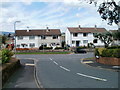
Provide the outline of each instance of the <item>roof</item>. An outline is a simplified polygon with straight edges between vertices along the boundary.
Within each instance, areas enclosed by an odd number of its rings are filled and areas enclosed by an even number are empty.
[[[89,28],[91,27],[87,28],[86,27],[84,28],[83,28],[79,27],[81,28],[77,27],[68,27],[68,30],[72,33],[98,33],[98,32],[102,33],[108,31],[104,28]]]
[[[33,29],[28,31],[26,30],[16,30],[15,32],[16,36],[34,36],[45,35],[49,36],[50,35],[61,35],[60,29],[48,29],[50,30],[45,29],[33,30]]]

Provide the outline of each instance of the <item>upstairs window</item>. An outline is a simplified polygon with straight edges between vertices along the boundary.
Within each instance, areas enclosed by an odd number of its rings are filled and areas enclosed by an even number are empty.
[[[57,35],[53,35],[53,39],[58,39],[58,36]]]
[[[30,41],[31,39],[35,39],[35,36],[29,36]]]
[[[46,36],[42,35],[44,36],[41,36],[41,39],[46,39]]]
[[[23,40],[23,36],[18,36],[18,40]]]
[[[88,36],[88,33],[83,33],[83,36],[86,37]]]
[[[78,33],[73,33],[73,36],[76,37],[78,36]]]

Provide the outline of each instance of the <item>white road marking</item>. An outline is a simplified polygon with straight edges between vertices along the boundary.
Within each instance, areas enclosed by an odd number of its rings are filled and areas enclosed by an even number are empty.
[[[78,75],[90,78],[102,81],[106,81],[108,80],[104,79],[92,76],[87,75],[80,73],[75,73]]]
[[[53,61],[57,66],[58,64],[58,63],[54,61]]]
[[[52,61],[51,57],[50,60]]]
[[[70,70],[62,66],[59,67],[65,70],[70,72]]]
[[[35,64],[31,64],[27,63],[24,65],[29,66],[35,66]]]

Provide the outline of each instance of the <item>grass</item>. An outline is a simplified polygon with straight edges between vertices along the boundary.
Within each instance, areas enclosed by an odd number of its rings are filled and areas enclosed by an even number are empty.
[[[15,54],[70,54],[70,52],[18,52]]]

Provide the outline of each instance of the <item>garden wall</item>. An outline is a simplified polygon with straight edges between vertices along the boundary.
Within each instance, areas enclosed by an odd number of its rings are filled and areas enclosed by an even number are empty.
[[[11,62],[3,64],[2,67],[2,87],[4,85],[9,78],[20,66],[20,60],[13,58],[12,58]]]
[[[116,66],[120,65],[120,58],[110,57],[100,57],[100,58],[95,60],[99,63],[110,65],[118,65]]]

